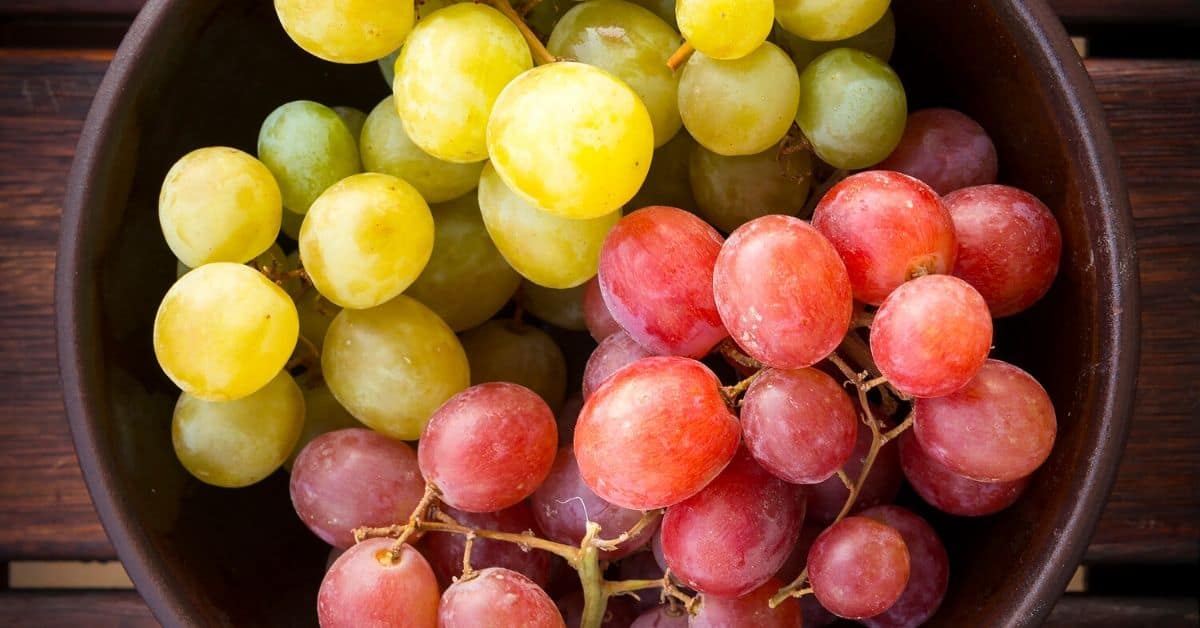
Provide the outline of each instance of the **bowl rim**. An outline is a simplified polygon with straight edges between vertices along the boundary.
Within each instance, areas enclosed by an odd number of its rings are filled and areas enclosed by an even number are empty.
[[[1108,368],[1097,370],[1096,415],[1086,439],[1092,450],[1071,482],[1079,497],[1057,513],[1056,528],[1080,531],[1054,544],[1042,564],[1031,566],[1031,584],[1016,600],[1009,625],[1037,625],[1052,608],[1039,601],[1059,597],[1087,548],[1116,477],[1131,418],[1139,354],[1140,315],[1138,269],[1128,197],[1104,112],[1084,66],[1058,18],[1044,0],[999,0],[996,7],[1021,28],[1013,34],[1017,45],[1026,50],[1037,74],[1057,77],[1073,89],[1053,90],[1046,96],[1067,114],[1066,127],[1085,131],[1074,138],[1083,172],[1095,173],[1096,206],[1110,211],[1092,212],[1097,224],[1089,225],[1098,273],[1095,332]],[[94,417],[105,412],[106,393],[90,384],[99,381],[103,366],[94,358],[96,314],[86,305],[94,302],[98,254],[95,242],[80,236],[97,230],[97,216],[87,209],[103,202],[103,185],[96,185],[121,141],[111,113],[131,108],[147,80],[153,51],[165,38],[163,25],[184,15],[180,4],[171,0],[149,0],[126,33],[95,95],[79,139],[63,205],[55,277],[55,318],[60,376],[65,407],[80,467],[99,518],[130,578],[156,618],[166,626],[190,626],[197,600],[186,596],[168,578],[161,559],[139,525],[131,505],[112,490],[118,473],[113,460],[102,453],[100,445],[106,437]]]

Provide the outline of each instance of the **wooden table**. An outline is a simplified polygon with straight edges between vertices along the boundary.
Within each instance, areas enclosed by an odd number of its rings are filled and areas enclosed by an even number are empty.
[[[1192,625],[1200,623],[1193,591],[1200,554],[1200,63],[1197,59],[1092,58],[1086,63],[1106,108],[1130,189],[1141,265],[1143,346],[1134,423],[1120,476],[1085,559],[1091,575],[1085,593],[1068,595],[1054,610],[1052,625]],[[114,553],[94,513],[72,450],[59,389],[53,326],[53,277],[61,202],[68,169],[86,111],[121,35],[142,0],[0,0],[0,561],[114,559]],[[0,574],[0,626],[136,626],[157,625],[135,592],[12,590]],[[1060,0],[1054,3],[1074,33],[1102,33],[1120,23],[1122,41],[1154,38],[1163,32],[1200,36],[1200,3],[1195,0]]]

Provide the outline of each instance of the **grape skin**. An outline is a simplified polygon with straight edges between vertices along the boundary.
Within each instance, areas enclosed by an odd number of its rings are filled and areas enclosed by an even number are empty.
[[[798,628],[802,622],[799,604],[795,598],[788,598],[773,610],[768,603],[770,599],[785,583],[771,579],[748,594],[734,599],[703,594],[697,614],[691,617],[688,624],[689,628],[726,628],[748,626],[759,628]]]
[[[627,628],[639,616],[636,602],[628,596],[616,596],[608,599],[606,608],[600,628]],[[579,628],[581,624],[584,602],[582,591],[578,591],[558,599],[556,602],[568,628]]]
[[[547,587],[551,581],[551,555],[541,550],[526,548],[504,541],[476,538],[472,546],[471,564],[474,569],[502,568],[514,571],[528,578],[539,587]],[[521,502],[513,506],[493,513],[471,513],[439,505],[441,511],[459,524],[473,528],[517,534],[529,533],[541,535],[528,503]],[[465,539],[462,535],[454,533],[429,532],[420,544],[421,553],[428,559],[439,582],[444,588],[450,586],[453,580],[462,574]]]
[[[896,497],[904,481],[900,463],[898,448],[896,442],[889,442],[881,448],[851,511],[852,513],[875,505],[891,503]],[[807,486],[807,516],[809,521],[826,525],[832,522],[843,506],[849,493],[842,481],[837,477],[831,477],[823,482]],[[842,468],[854,480],[859,476],[872,440],[871,431],[859,420],[857,438],[854,451]]]
[[[994,144],[984,129],[975,121],[964,114],[953,109],[933,108],[914,112],[909,115],[902,139],[894,151],[878,165],[878,169],[898,171],[923,181],[942,196],[963,188],[994,183],[998,173],[998,158]]]
[[[586,326],[593,339],[598,343],[610,336],[622,330],[620,326],[612,317],[603,299],[600,288],[598,278],[593,278],[585,284],[583,299],[583,310]]]
[[[257,156],[269,169],[279,185],[284,208],[298,214],[306,214],[313,202],[328,188],[339,181],[361,171],[357,141],[335,111],[316,102],[300,100],[283,104],[272,111],[262,123],[257,140]]]
[[[1005,509],[1014,504],[1030,483],[1030,476],[1007,482],[981,482],[958,475],[930,456],[913,434],[904,434],[899,440],[900,464],[909,483],[922,499],[939,510],[953,515],[970,517],[990,515]]]
[[[774,16],[774,5],[772,0],[676,0],[675,7],[676,21],[683,36],[698,52],[715,59],[737,59],[751,54],[764,43],[772,28]]]
[[[565,624],[553,601],[538,585],[521,574],[504,568],[489,568],[478,571],[474,576],[454,583],[443,593],[438,611],[438,628],[507,628],[514,626],[529,628],[564,628]]]
[[[688,628],[688,614],[681,610],[673,609],[667,606],[657,606],[644,611],[631,625],[630,628]]]
[[[689,161],[689,178],[696,200],[695,207],[698,215],[723,232],[731,232],[750,220],[769,214],[797,215],[804,206],[809,193],[812,169],[811,154],[805,151],[782,155],[777,145],[755,155],[726,157],[697,145],[691,154]]]
[[[808,558],[809,582],[818,601],[828,610],[838,616],[851,619],[871,617],[884,611],[896,602],[903,593],[910,576],[910,559],[908,550],[902,536],[894,529],[873,519],[860,516],[851,516],[835,524],[820,534],[811,547]]]
[[[550,336],[536,327],[509,320],[493,320],[463,334],[461,340],[471,368],[472,385],[490,382],[509,382],[525,386],[539,395],[553,411],[560,409],[566,396],[567,368],[563,352]]]
[[[328,301],[316,289],[307,289],[299,296],[293,298],[297,310],[300,335],[310,342],[320,351],[329,326],[342,308]]]
[[[398,560],[391,561],[386,556],[395,540],[376,537],[354,545],[338,558],[326,573],[319,590],[317,608],[320,628],[360,628],[364,626],[390,626],[401,620],[407,628],[434,628],[437,624],[437,613],[440,595],[438,584],[428,563],[418,552],[408,545],[403,546]]]
[[[774,31],[775,40],[791,57],[799,71],[803,71],[811,62],[824,53],[837,48],[852,48],[866,52],[886,62],[891,58],[896,38],[896,25],[893,13],[888,9],[878,21],[867,30],[848,38],[832,41],[815,41],[798,36],[777,25]]]
[[[335,112],[345,125],[350,132],[352,136],[357,142],[361,136],[367,118],[367,114],[357,108],[348,106],[335,106],[330,108]]]
[[[394,2],[382,0],[341,0],[334,2],[315,0],[275,0],[274,4],[277,15],[284,29],[296,44],[311,54],[327,61],[350,64],[371,62],[400,47],[412,28],[414,21],[414,5],[410,2]]]
[[[573,331],[586,331],[586,324],[583,311],[583,296],[584,288],[582,284],[573,288],[561,289],[547,288],[526,280],[517,291],[517,302],[525,311],[550,324],[561,329]]]
[[[843,40],[862,33],[880,20],[889,7],[890,0],[776,0],[776,18],[784,29],[800,37],[815,41],[830,41]]]
[[[582,384],[582,395],[585,400],[612,375],[623,367],[639,360],[653,355],[640,346],[625,331],[619,331],[604,340],[591,354],[585,367]]]
[[[685,129],[679,132],[669,141],[655,150],[647,178],[635,196],[626,204],[626,208],[640,208],[658,205],[681,208],[690,210],[697,207],[688,177],[688,159],[696,142]]]
[[[637,551],[616,563],[616,580],[648,580],[661,579],[664,575],[664,569],[658,565],[657,560],[649,547],[651,539],[657,536],[657,526],[654,534],[648,535],[645,544]],[[643,611],[654,608],[665,608],[660,606],[662,590],[661,586],[652,588],[640,589],[636,592],[639,609]],[[680,618],[686,626],[686,615]]]
[[[879,506],[862,511],[861,515],[876,520],[893,528],[902,536],[910,556],[910,575],[908,584],[900,598],[882,614],[862,620],[868,628],[903,628],[922,625],[937,611],[947,590],[949,579],[949,560],[944,546],[934,530],[927,522],[908,510],[895,506]]]
[[[336,399],[323,381],[315,385],[311,382],[306,382],[301,386],[303,395],[305,410],[304,425],[296,444],[283,466],[290,471],[294,468],[295,461],[303,449],[312,441],[323,434],[338,430],[363,427]]]

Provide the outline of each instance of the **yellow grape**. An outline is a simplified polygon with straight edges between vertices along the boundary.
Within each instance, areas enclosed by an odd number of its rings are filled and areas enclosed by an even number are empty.
[[[522,284],[517,294],[517,301],[525,310],[540,319],[562,329],[577,331],[587,331],[583,305],[583,299],[586,283],[569,289],[550,289],[527,281]]]
[[[566,361],[561,349],[547,333],[530,325],[511,320],[492,320],[463,334],[461,340],[470,365],[472,386],[489,382],[510,382],[525,386],[543,398],[553,411],[557,412],[562,406],[565,398],[567,379]]]
[[[766,40],[774,23],[775,6],[773,0],[677,0],[675,10],[679,29],[685,39],[697,50],[714,59],[736,59],[752,53]]]
[[[305,446],[320,435],[337,430],[363,427],[336,399],[329,390],[327,385],[323,382],[314,386],[306,385],[302,387],[305,410],[304,425],[296,444],[283,466],[290,471],[296,458]]]
[[[889,7],[890,0],[775,0],[775,17],[783,28],[794,35],[813,41],[835,41],[849,38],[865,31],[877,23]]]
[[[414,20],[414,7],[412,2],[389,0],[275,0],[276,13],[285,31],[301,48],[319,58],[338,63],[363,63],[375,60],[400,47],[412,28]]]
[[[356,138],[335,111],[321,104],[310,101],[293,101],[278,107],[265,119],[260,129],[257,145],[258,156],[275,177],[280,187],[284,208],[303,215],[315,199],[330,186],[344,178],[361,171]]]
[[[360,139],[360,151],[364,168],[369,171],[387,174],[401,178],[415,187],[428,203],[438,203],[448,201],[462,196],[476,187],[484,163],[453,163],[439,159],[425,152],[410,139],[398,114],[394,97],[389,96],[377,105],[367,118]]]

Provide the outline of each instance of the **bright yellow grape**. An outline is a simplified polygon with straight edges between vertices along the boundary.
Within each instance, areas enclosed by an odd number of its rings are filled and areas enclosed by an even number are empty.
[[[679,29],[685,39],[697,50],[714,59],[736,59],[750,54],[766,40],[774,23],[775,6],[773,0],[677,0],[675,9]]]
[[[775,0],[775,16],[782,27],[791,33],[808,40],[817,41],[835,41],[849,38],[865,31],[877,23],[889,7],[890,0]]]
[[[453,163],[439,159],[425,152],[410,139],[398,114],[394,97],[390,96],[375,107],[367,118],[360,139],[360,150],[364,168],[369,171],[387,174],[401,178],[415,187],[428,203],[440,203],[460,197],[476,187],[484,162],[468,163]]]
[[[412,28],[414,20],[414,6],[412,2],[389,0],[275,0],[276,13],[285,31],[301,48],[319,58],[338,63],[363,63],[375,60],[400,47]]]

